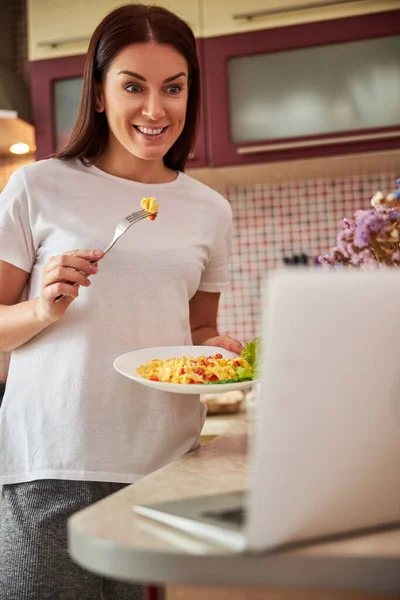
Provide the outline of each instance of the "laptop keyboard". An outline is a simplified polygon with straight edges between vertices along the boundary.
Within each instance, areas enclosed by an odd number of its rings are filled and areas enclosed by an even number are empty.
[[[244,524],[245,520],[246,512],[244,507],[238,507],[236,508],[220,510],[204,511],[201,513],[201,517],[214,519],[218,521],[226,522],[234,524],[239,526]]]

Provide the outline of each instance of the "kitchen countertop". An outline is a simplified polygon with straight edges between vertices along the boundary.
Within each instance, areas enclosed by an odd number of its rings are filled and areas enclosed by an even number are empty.
[[[247,425],[243,414],[235,417],[210,417],[210,427],[226,427],[225,433],[179,460],[166,466],[136,483],[72,516],[68,522],[69,547],[72,558],[85,569],[112,578],[133,581],[201,585],[251,586],[318,589],[363,592],[400,593],[400,529],[361,536],[339,541],[315,545],[289,552],[266,555],[241,555],[195,539],[134,514],[132,508],[134,503],[163,501],[203,494],[223,493],[246,487],[247,447]]]
[[[207,416],[203,428],[201,432],[201,437],[219,436],[227,432],[233,422],[245,418],[245,412],[240,412],[235,414],[218,414]]]

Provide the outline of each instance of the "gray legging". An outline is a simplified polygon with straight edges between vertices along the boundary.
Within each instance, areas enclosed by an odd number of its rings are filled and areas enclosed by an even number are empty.
[[[128,584],[104,579],[83,570],[69,558],[67,547],[66,520],[75,512],[123,488],[123,484],[99,482],[52,480],[40,480],[31,482],[8,485],[3,485],[3,497],[0,508],[0,600],[99,600],[101,593],[103,600],[143,600],[143,586],[136,584]]]

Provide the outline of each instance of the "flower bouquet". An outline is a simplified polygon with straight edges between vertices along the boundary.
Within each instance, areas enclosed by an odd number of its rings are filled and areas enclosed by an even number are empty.
[[[333,266],[337,268],[353,267],[379,268],[393,266],[400,267],[400,178],[396,181],[397,189],[386,196],[381,192],[376,193],[371,201],[372,209],[356,211],[353,222],[345,218],[342,222],[343,228],[337,235],[336,244],[326,255],[318,257],[318,262],[323,265]]]

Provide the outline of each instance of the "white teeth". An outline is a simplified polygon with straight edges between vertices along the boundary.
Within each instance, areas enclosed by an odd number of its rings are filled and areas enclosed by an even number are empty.
[[[149,135],[155,135],[160,134],[163,130],[163,128],[151,129],[146,127],[138,126],[137,125],[138,130],[143,133]]]

